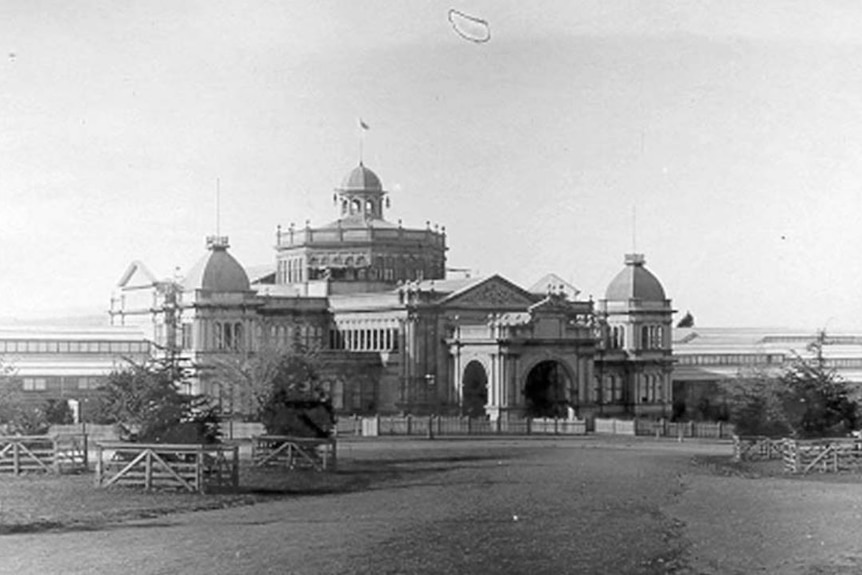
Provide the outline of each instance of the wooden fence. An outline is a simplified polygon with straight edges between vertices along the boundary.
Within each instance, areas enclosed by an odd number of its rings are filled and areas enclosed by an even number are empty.
[[[327,471],[336,469],[336,440],[331,438],[303,438],[284,436],[263,435],[252,437],[252,461],[254,465],[259,467],[270,466],[282,466],[292,470],[297,469],[312,469],[316,471]]]
[[[221,444],[208,445],[142,444],[123,442],[103,442],[97,444],[98,458],[96,462],[96,486],[105,488],[116,485],[152,489],[184,489],[191,492],[204,493],[214,487],[239,487],[239,455],[237,446]]]
[[[598,434],[605,434],[626,435],[635,436],[637,431],[635,420],[627,420],[600,418],[594,419],[594,431]]]
[[[0,436],[0,473],[7,473],[18,474],[32,472],[74,472],[88,469],[87,442],[87,435],[61,435],[15,436]]]
[[[635,435],[646,436],[678,438],[698,438],[731,439],[734,435],[734,429],[732,425],[724,422],[671,422],[664,419],[653,420],[643,419],[634,419]]]
[[[825,473],[852,472],[859,473],[862,469],[862,440],[853,438],[831,438],[833,439],[801,440],[788,439],[784,440],[783,458],[785,471],[797,474],[805,474],[814,471]]]
[[[438,436],[504,435],[586,435],[586,421],[548,418],[520,419],[507,420],[503,419],[491,420],[486,418],[450,416],[409,416],[379,416],[362,419],[358,427],[348,428],[355,433],[358,429],[362,436],[381,436],[392,435],[433,437]]]
[[[735,461],[750,461],[782,459],[786,448],[786,440],[782,438],[771,438],[763,436],[739,436],[733,435],[733,457]]]

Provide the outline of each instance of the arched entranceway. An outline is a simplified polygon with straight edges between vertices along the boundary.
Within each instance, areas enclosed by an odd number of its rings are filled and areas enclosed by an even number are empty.
[[[545,360],[535,365],[527,375],[524,391],[526,402],[526,416],[531,417],[567,417],[569,404],[566,393],[571,384],[570,378],[565,368],[560,362],[552,360]]]
[[[462,402],[461,406],[462,414],[473,417],[485,415],[485,409],[488,399],[488,381],[487,374],[482,364],[475,360],[468,363],[464,371],[462,379]]]

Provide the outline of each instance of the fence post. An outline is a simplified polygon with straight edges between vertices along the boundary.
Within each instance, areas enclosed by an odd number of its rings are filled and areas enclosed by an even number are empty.
[[[96,464],[96,486],[101,488],[102,476],[103,472],[102,461],[102,446],[99,444],[97,444],[97,456],[98,458]]]
[[[19,441],[13,440],[13,454],[14,474],[16,475],[20,474],[20,459],[19,446],[20,448]]]
[[[148,448],[145,459],[145,490],[149,491],[152,486],[152,453]]]
[[[526,435],[530,435],[532,431],[532,418],[527,417],[529,418],[526,418]]]
[[[89,471],[89,459],[88,452],[89,448],[88,443],[88,436],[86,432],[83,435],[83,459],[85,471]]]
[[[232,459],[231,480],[233,488],[238,488],[239,484],[239,446],[235,444],[232,448]],[[334,449],[333,454],[334,456]]]
[[[442,435],[442,418],[439,414],[436,418],[437,426],[437,434],[438,436]]]
[[[555,415],[554,420],[554,435],[558,435],[559,434],[558,425],[558,419]]]
[[[51,466],[54,472],[58,474],[60,473],[60,466],[59,447],[59,436],[55,435],[52,439],[53,453],[53,460]]]
[[[428,439],[434,439],[433,424],[433,415],[429,415],[428,417],[427,428],[427,435]]]
[[[204,474],[203,466],[204,462],[204,455],[202,449],[198,449],[196,453],[196,463],[195,467],[196,483],[196,488],[199,493],[204,493],[205,491],[203,480]]]
[[[471,424],[472,420],[472,416],[467,415],[467,436],[472,435],[472,426]]]
[[[412,431],[412,416],[408,414],[406,418],[406,435],[410,436]]]

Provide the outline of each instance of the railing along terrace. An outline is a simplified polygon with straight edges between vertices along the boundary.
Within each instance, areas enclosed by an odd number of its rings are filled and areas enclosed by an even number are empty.
[[[277,234],[277,247],[288,247],[315,244],[328,244],[346,242],[367,242],[387,240],[408,241],[413,241],[442,246],[445,244],[445,234],[431,229],[419,230],[400,228],[370,228],[354,229],[346,228],[342,229],[336,228],[317,229],[309,228],[281,230]]]

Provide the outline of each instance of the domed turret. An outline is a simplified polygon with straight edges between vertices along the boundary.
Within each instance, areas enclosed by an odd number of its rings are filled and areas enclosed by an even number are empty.
[[[625,267],[609,284],[604,298],[609,301],[624,301],[632,299],[647,301],[663,302],[667,299],[663,287],[657,278],[645,268],[645,259],[643,254],[625,254]]]
[[[188,273],[183,284],[183,289],[187,291],[202,290],[214,292],[245,292],[250,290],[250,283],[246,272],[236,259],[226,251],[229,246],[227,237],[213,237],[207,237],[207,247],[210,251]]]
[[[375,173],[360,162],[343,180],[340,186],[335,189],[337,196],[336,200],[340,205],[340,215],[343,220],[383,220],[384,200],[386,193],[379,178]]]

